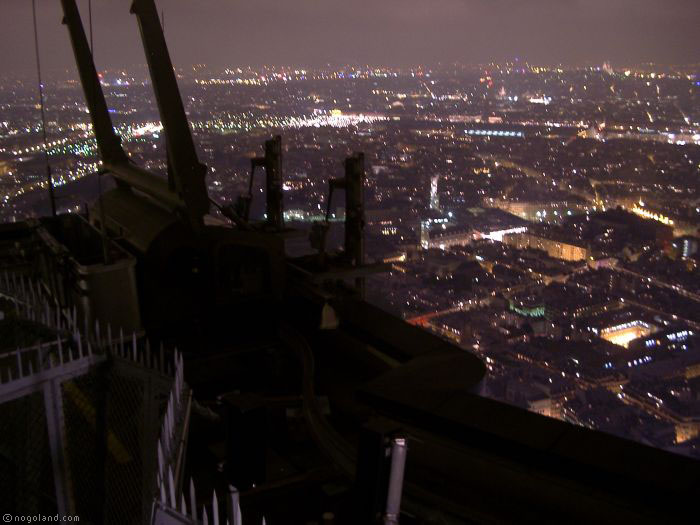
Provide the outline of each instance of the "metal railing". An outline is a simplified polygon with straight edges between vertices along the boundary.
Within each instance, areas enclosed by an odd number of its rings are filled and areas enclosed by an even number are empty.
[[[138,332],[114,334],[111,326],[96,321],[93,327],[79,321],[76,310],[61,309],[45,287],[25,277],[4,273],[0,278],[0,296],[11,303],[16,318],[34,322],[53,332],[55,339],[0,354],[0,500],[3,509],[26,515],[40,512],[79,515],[83,521],[101,523],[135,523],[171,525],[243,525],[239,491],[230,484],[222,498],[214,489],[210,502],[198,501],[193,479],[183,488],[183,474],[193,396],[184,379],[183,355],[176,350],[167,353],[162,344],[154,351],[148,339]],[[312,387],[304,392],[308,421],[312,430],[333,444],[328,454],[352,474],[355,460],[347,446],[319,413]],[[384,523],[398,524],[406,449],[404,438],[392,441],[390,476]],[[302,353],[306,385],[313,385],[313,358],[309,347],[292,329],[282,338]]]
[[[180,480],[184,458],[184,447],[189,421],[190,391],[184,383],[183,360],[179,352],[166,352],[162,345],[154,352],[148,339],[137,333],[126,336],[120,329],[117,336],[109,325],[79,323],[77,311],[61,309],[42,285],[27,278],[5,272],[0,278],[0,294],[13,317],[41,333],[40,343],[0,354],[0,424],[4,430],[0,436],[0,489],[2,508],[24,513],[53,512],[65,515],[74,514],[89,522],[112,523],[150,523],[153,506],[166,467],[175,482]],[[46,341],[46,333],[53,334],[56,340]]]

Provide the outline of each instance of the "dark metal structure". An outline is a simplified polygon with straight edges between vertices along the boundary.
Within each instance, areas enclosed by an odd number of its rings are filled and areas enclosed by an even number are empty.
[[[64,14],[64,23],[68,29],[87,106],[89,111],[101,158],[106,170],[115,177],[120,185],[138,190],[158,200],[161,204],[175,208],[184,206],[184,202],[169,190],[167,182],[148,172],[132,164],[122,149],[120,140],[114,130],[86,36],[75,0],[61,0]]]
[[[282,154],[282,143],[281,136],[277,136],[272,139],[265,142],[265,155],[263,159],[263,163],[266,173],[266,198],[267,202],[266,211],[266,222],[268,227],[276,231],[282,231],[284,228],[283,205]]]
[[[90,223],[114,237],[139,259],[138,277],[144,326],[162,333],[191,329],[207,316],[207,309],[240,302],[239,298],[256,296],[262,301],[281,294],[284,264],[282,239],[241,228],[233,228],[224,221],[208,216],[210,202],[205,185],[206,167],[199,162],[154,2],[150,0],[136,0],[131,8],[137,19],[168,147],[168,180],[137,166],[127,157],[114,130],[75,0],[61,0],[83,89],[95,132],[104,172],[114,177],[117,187],[101,196],[90,211]],[[282,226],[280,144],[272,142],[265,166],[270,181],[268,200],[280,203],[271,207],[270,224]],[[244,312],[255,311],[245,307]]]
[[[345,191],[345,230],[344,255],[350,266],[361,266],[364,261],[364,243],[363,239],[364,219],[364,193],[365,177],[364,154],[356,153],[352,156],[347,158],[344,163],[345,175],[343,179],[333,179],[329,181],[330,190],[327,207],[326,221],[329,220],[332,198],[334,190],[341,189]]]
[[[258,167],[264,169],[266,178],[265,184],[266,192],[265,230],[269,231],[280,232],[284,230],[283,202],[282,153],[282,141],[281,136],[277,136],[266,141],[264,147],[264,156],[252,158],[248,194],[239,197],[239,210],[243,220],[243,224],[247,225],[250,220],[250,212],[252,203],[255,172]]]

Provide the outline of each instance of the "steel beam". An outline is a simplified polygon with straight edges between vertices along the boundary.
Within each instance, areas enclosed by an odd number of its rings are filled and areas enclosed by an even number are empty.
[[[203,217],[209,212],[209,200],[205,183],[206,166],[199,162],[178,86],[175,74],[154,0],[134,0],[131,10],[137,19],[161,120],[165,131],[169,159],[171,164],[171,185],[179,197],[185,204],[188,217],[193,227],[203,226]]]
[[[184,202],[173,192],[169,190],[167,182],[157,176],[130,163],[114,130],[82,22],[75,0],[61,0],[64,15],[63,22],[68,28],[72,46],[86,102],[90,115],[100,155],[106,171],[113,175],[119,182],[147,194],[167,208],[184,207]]]
[[[272,139],[265,141],[266,194],[267,206],[266,205],[267,221],[267,225],[275,230],[280,231],[284,229],[283,206],[282,153],[281,136],[277,135]]]
[[[121,146],[120,139],[115,133],[91,53],[77,6],[75,0],[61,0],[64,14],[63,22],[68,28],[73,49],[85,98],[89,111],[101,158],[106,163],[126,163],[128,159]]]
[[[364,261],[364,244],[363,240],[364,220],[364,192],[365,176],[364,153],[357,153],[345,159],[345,199],[346,203],[345,232],[345,252],[353,266],[361,266]]]

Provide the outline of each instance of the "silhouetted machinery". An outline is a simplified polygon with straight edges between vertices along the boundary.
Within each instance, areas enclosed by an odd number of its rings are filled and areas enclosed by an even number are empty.
[[[698,493],[698,463],[478,397],[477,392],[486,368],[479,359],[366,303],[362,298],[363,277],[382,268],[364,265],[364,156],[358,153],[345,160],[345,177],[329,181],[327,220],[314,225],[310,239],[319,254],[293,259],[285,255],[285,238],[293,233],[284,227],[282,145],[280,136],[265,142],[264,156],[252,159],[249,191],[232,206],[211,202],[205,183],[206,166],[199,163],[154,0],[133,0],[132,12],[137,18],[167,144],[168,179],[162,178],[134,164],[125,153],[113,127],[75,0],[61,1],[105,174],[113,176],[117,186],[99,197],[89,212],[89,220],[107,245],[118,244],[136,259],[136,272],[113,274],[134,279],[139,305],[128,311],[139,312],[147,335],[176,343],[190,356],[227,337],[229,348],[258,335],[272,333],[300,356],[303,370],[304,413],[311,433],[335,466],[357,481],[362,507],[357,509],[358,523],[372,520],[381,510],[383,479],[387,477],[386,444],[407,434],[411,452],[407,466],[406,503],[414,514],[436,515],[435,508],[470,521],[557,518],[576,512],[583,521],[604,514],[607,519],[641,519],[682,513]],[[250,454],[248,464],[240,443],[256,448],[255,432],[266,432],[265,400],[225,395],[231,421],[248,421],[244,440],[239,434],[228,439],[240,484],[251,486],[265,476],[264,450]],[[323,360],[321,372],[345,387],[335,407],[361,428],[359,453],[326,422],[318,405],[314,387],[314,358]],[[345,249],[339,254],[326,253],[326,237],[333,193],[345,191]],[[253,179],[259,167],[266,173],[266,214],[263,222],[250,220]],[[208,214],[214,204],[230,222]],[[369,410],[373,418],[360,418],[356,412]],[[108,306],[90,309],[110,316]],[[238,373],[234,368],[221,371],[228,378]]]
[[[208,196],[205,182],[206,166],[199,162],[155,5],[152,0],[134,0],[131,10],[138,22],[167,145],[168,181],[135,165],[126,155],[114,130],[75,1],[61,0],[82,84],[105,173],[113,176],[117,187],[101,196],[90,210],[89,221],[138,257],[138,283],[144,327],[163,335],[197,324],[202,318],[238,301],[246,304],[236,315],[249,316],[260,311],[250,306],[257,300],[260,306],[269,312],[282,300],[285,288],[284,226],[282,180],[282,142],[279,136],[265,142],[264,156],[251,159],[250,191],[233,206],[214,203]],[[345,189],[346,198],[345,249],[341,257],[333,259],[333,268],[351,267],[357,269],[362,265],[364,158],[359,154],[346,159],[346,177],[330,181],[330,190]],[[253,180],[257,167],[264,169],[266,194],[265,220],[261,225],[250,221]],[[232,224],[208,214],[213,203]]]
[[[240,313],[256,311],[249,305],[256,299],[268,306],[281,298],[284,285],[284,262],[283,239],[275,234],[283,229],[280,139],[267,142],[265,159],[253,163],[265,166],[267,178],[267,223],[264,229],[249,227],[247,208],[241,217],[228,213],[239,222],[235,228],[209,215],[210,203],[205,183],[206,166],[199,162],[154,3],[140,0],[133,2],[132,11],[137,17],[167,144],[168,158],[168,181],[133,164],[125,154],[114,131],[77,8],[74,0],[62,0],[65,23],[68,27],[83,87],[105,172],[114,177],[117,187],[101,196],[90,211],[90,222],[135,253],[139,261],[138,276],[143,326],[160,333],[171,333],[196,324],[207,312],[245,297],[246,306]]]

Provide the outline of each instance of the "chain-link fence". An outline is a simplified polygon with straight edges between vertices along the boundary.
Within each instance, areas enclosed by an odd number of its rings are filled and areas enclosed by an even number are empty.
[[[127,362],[106,359],[89,374],[62,383],[62,397],[65,420],[67,462],[71,480],[75,510],[78,515],[96,523],[142,523],[150,512],[154,479],[154,456],[157,441],[156,424],[162,411],[160,399],[167,394],[166,382],[153,381],[143,370]]]
[[[181,477],[192,393],[184,383],[183,360],[177,350],[170,356],[162,349],[152,354],[147,340],[134,334],[130,337],[114,336],[109,326],[101,331],[99,323],[82,331],[75,311],[62,311],[40,287],[27,279],[5,274],[0,277],[0,298],[10,302],[16,318],[45,328],[48,334],[33,346],[0,354],[0,509],[19,515],[53,514],[78,515],[82,523],[116,524],[131,523],[196,524],[208,522],[207,511],[215,524],[226,515],[230,523],[241,525],[239,494],[233,487],[220,499],[214,494],[211,503],[199,507],[192,481],[183,494]]]
[[[49,446],[43,396],[41,392],[36,392],[0,404],[0,491],[0,507],[3,511],[18,515],[53,514],[57,511],[51,456]]]
[[[181,357],[176,359],[179,366],[168,365],[173,355],[161,349],[152,355],[147,340],[134,334],[127,338],[120,333],[114,337],[109,327],[101,332],[98,323],[87,338],[79,330],[74,313],[48,308],[38,313],[22,301],[37,289],[34,285],[6,274],[0,281],[4,300],[10,302],[17,317],[44,327],[53,334],[54,340],[0,354],[0,509],[18,515],[76,514],[85,523],[147,523],[151,518],[154,497],[157,493],[158,442],[169,401],[175,384],[182,386]]]

